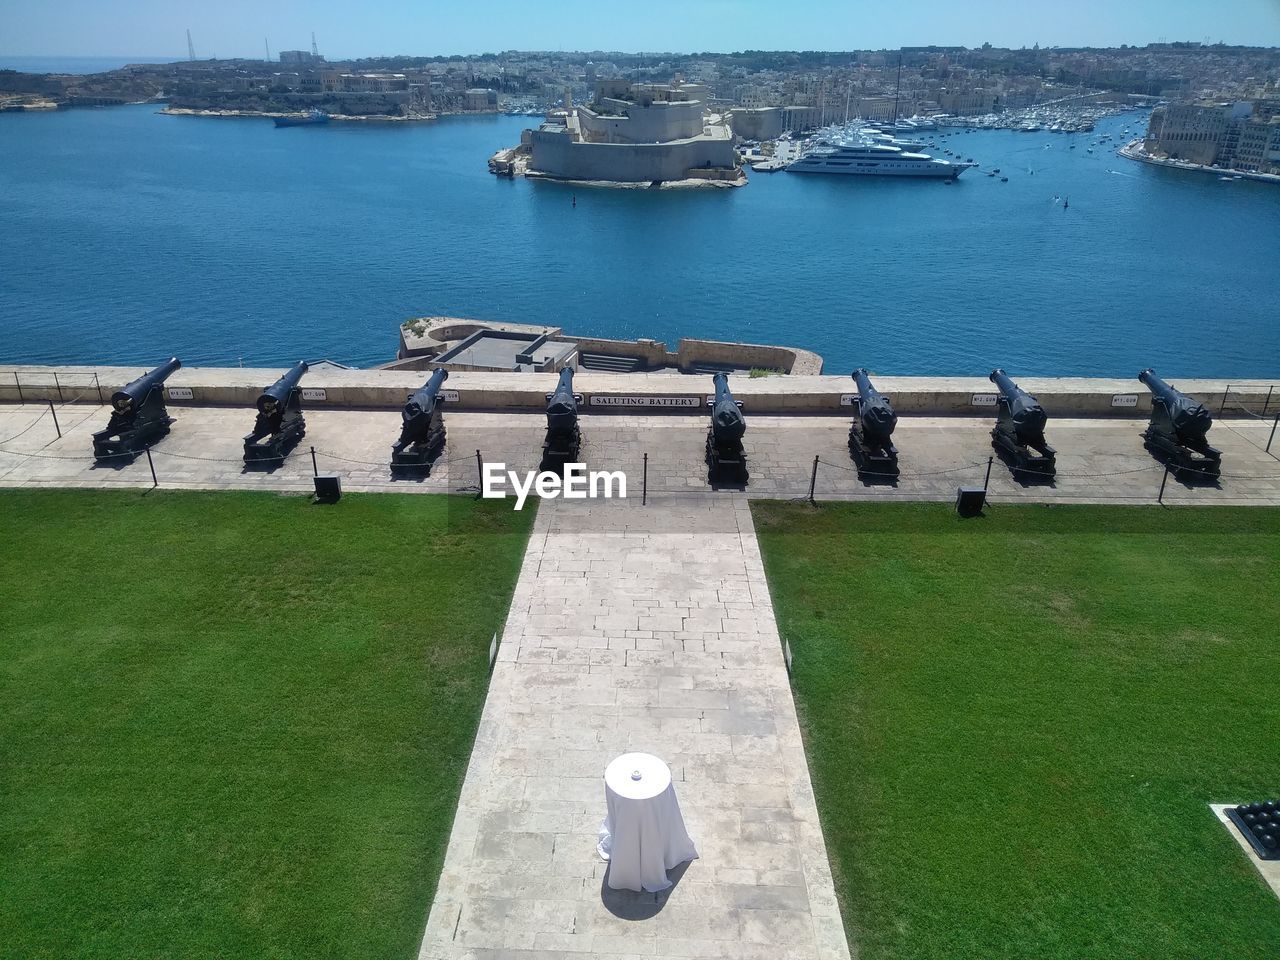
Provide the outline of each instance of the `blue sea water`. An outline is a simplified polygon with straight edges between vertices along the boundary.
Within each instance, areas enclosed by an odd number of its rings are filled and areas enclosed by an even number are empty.
[[[556,324],[573,333],[609,337],[708,338],[803,346],[821,353],[831,374],[862,365],[882,374],[982,374],[999,364],[1019,374],[1132,375],[1149,364],[1168,376],[1274,377],[1280,374],[1280,187],[1155,168],[1125,160],[1105,146],[1086,152],[1099,134],[1145,123],[1135,115],[1109,120],[1092,136],[1004,132],[953,133],[939,143],[1009,177],[1008,184],[971,169],[956,184],[757,173],[745,189],[712,191],[595,189],[495,178],[485,168],[492,151],[516,142],[527,118],[456,118],[425,125],[340,124],[276,130],[269,120],[166,117],[142,106],[0,117],[0,362],[152,362],[175,353],[191,364],[275,364],[322,356],[363,366],[393,358],[401,320],[431,314]]]

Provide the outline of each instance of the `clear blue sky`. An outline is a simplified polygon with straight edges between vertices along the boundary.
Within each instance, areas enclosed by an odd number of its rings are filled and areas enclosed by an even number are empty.
[[[743,49],[871,49],[923,44],[1021,46],[1114,46],[1166,40],[1191,40],[1280,46],[1280,0],[911,0],[905,4],[881,0],[649,0],[635,5],[583,0],[480,0],[311,0],[0,0],[0,55],[139,56],[186,56],[185,31],[190,27],[199,57],[262,56],[264,36],[273,50],[309,48],[311,30],[316,32],[322,54],[334,57],[397,54],[431,55],[520,49],[725,52]]]

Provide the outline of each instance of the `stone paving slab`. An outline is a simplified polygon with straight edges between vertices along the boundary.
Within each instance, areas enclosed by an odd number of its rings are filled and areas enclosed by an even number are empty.
[[[671,498],[660,510],[629,501],[544,501],[521,569],[421,951],[421,960],[603,956],[835,960],[849,957],[762,565],[745,496]],[[701,854],[660,895],[615,892],[604,886],[605,865],[595,854],[597,832],[605,812],[603,771],[611,758],[629,751],[653,752],[668,762],[687,824]]]
[[[537,468],[545,420],[536,414],[446,412],[448,441],[441,459],[427,480],[393,480],[389,468],[390,443],[399,435],[400,416],[396,411],[323,409],[307,411],[307,436],[282,468],[270,473],[243,470],[241,438],[253,424],[250,411],[238,408],[171,406],[178,421],[152,454],[161,485],[172,487],[303,491],[311,489],[310,445],[317,447],[319,470],[340,472],[345,490],[442,492],[477,489],[476,455],[521,471]],[[857,478],[847,448],[847,416],[761,416],[750,418],[746,444],[750,477],[746,493],[757,498],[807,497],[815,456],[820,459],[814,493],[819,500],[952,500],[958,485],[982,485],[990,454],[990,418],[902,417],[895,435],[902,474],[894,486],[869,484]],[[1018,484],[998,458],[993,465],[989,495],[991,502],[1154,502],[1164,471],[1142,447],[1143,419],[1101,418],[1051,421],[1047,437],[1058,450],[1058,476],[1053,486]],[[151,486],[146,457],[116,468],[93,465],[90,433],[106,424],[107,408],[67,403],[57,413],[64,436],[58,440],[46,405],[0,404],[0,486]],[[590,469],[625,470],[632,494],[638,494],[646,456],[650,499],[710,493],[704,460],[705,416],[584,415],[582,457]],[[1264,451],[1272,424],[1253,418],[1218,419],[1210,439],[1224,451],[1222,481],[1216,486],[1187,486],[1170,480],[1164,500],[1175,503],[1280,504],[1280,460]]]

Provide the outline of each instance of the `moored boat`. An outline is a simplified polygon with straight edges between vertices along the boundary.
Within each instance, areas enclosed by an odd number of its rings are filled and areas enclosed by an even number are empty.
[[[283,127],[322,124],[329,122],[331,116],[320,110],[314,108],[302,114],[274,118],[275,127]]]

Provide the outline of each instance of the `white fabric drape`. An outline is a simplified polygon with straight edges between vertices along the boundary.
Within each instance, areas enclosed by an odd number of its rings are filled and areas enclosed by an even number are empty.
[[[686,829],[667,765],[658,758],[647,754],[625,754],[611,762],[605,772],[606,817],[600,828],[598,850],[602,858],[610,862],[606,883],[613,889],[657,892],[672,886],[666,872],[683,862],[699,857],[696,848]]]

